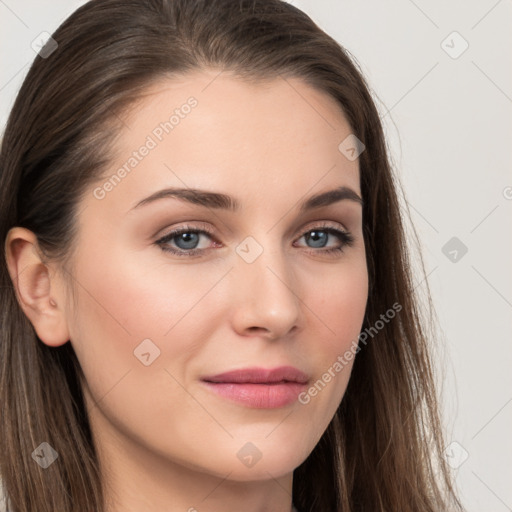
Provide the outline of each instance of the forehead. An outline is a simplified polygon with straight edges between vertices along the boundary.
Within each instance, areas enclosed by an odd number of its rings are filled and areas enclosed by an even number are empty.
[[[283,194],[298,196],[342,185],[349,186],[359,193],[359,161],[349,161],[337,147],[352,131],[339,105],[332,97],[297,78],[283,77],[254,82],[243,81],[230,73],[217,70],[202,70],[177,77],[160,79],[147,88],[141,99],[122,115],[123,127],[115,143],[115,163],[106,172],[100,185],[111,175],[114,179],[103,204],[112,203],[126,211],[142,197],[164,187],[174,186],[207,189],[224,192],[248,201],[264,190],[268,198],[285,200]]]

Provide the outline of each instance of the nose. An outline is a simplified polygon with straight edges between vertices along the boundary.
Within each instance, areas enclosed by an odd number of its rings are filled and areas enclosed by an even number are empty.
[[[232,319],[234,329],[241,335],[248,336],[262,336],[269,339],[276,339],[284,337],[300,327],[302,303],[298,294],[298,280],[295,278],[293,268],[280,249],[270,250],[265,249],[258,258],[250,263],[237,255],[235,266],[231,273],[234,290],[232,296],[233,300]]]

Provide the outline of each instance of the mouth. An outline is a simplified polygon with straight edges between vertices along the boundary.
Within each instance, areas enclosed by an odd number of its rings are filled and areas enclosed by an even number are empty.
[[[299,395],[307,386],[308,378],[307,374],[291,366],[283,366],[274,369],[254,368],[247,368],[225,372],[221,374],[204,377],[201,380],[207,388],[223,398],[236,402],[243,406],[260,409],[269,409],[278,408],[290,405],[296,401]]]

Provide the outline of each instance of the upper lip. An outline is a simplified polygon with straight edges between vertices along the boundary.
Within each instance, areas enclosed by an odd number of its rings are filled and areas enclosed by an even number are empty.
[[[255,367],[239,369],[234,370],[211,376],[203,377],[201,380],[209,382],[220,383],[267,383],[290,382],[295,382],[305,384],[308,380],[308,375],[296,368],[291,366],[283,366],[269,369]]]

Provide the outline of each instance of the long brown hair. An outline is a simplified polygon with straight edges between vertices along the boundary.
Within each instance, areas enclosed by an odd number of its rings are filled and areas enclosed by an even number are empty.
[[[362,332],[369,331],[395,302],[402,307],[393,320],[385,324],[357,353],[347,391],[329,427],[308,458],[294,471],[293,501],[301,512],[368,511],[432,512],[461,509],[443,454],[443,436],[434,384],[431,344],[413,287],[409,256],[397,193],[398,183],[393,173],[379,116],[364,78],[345,50],[300,10],[280,0],[93,0],[80,7],[52,35],[58,46],[48,47],[33,61],[9,116],[0,153],[0,239],[5,240],[9,229],[19,225],[34,232],[44,257],[59,262],[64,270],[73,255],[79,201],[87,187],[110,169],[112,143],[121,126],[120,117],[155,80],[207,67],[234,72],[239,78],[250,81],[295,76],[333,97],[342,108],[354,134],[366,147],[359,157],[361,191],[364,199],[363,222],[370,290]],[[55,349],[42,343],[20,308],[4,257],[0,265],[0,405],[0,470],[10,512],[104,511],[101,474],[81,391],[81,369],[70,342]],[[48,442],[59,454],[58,462],[43,470],[30,455],[42,442]]]

